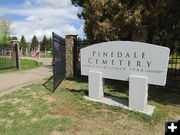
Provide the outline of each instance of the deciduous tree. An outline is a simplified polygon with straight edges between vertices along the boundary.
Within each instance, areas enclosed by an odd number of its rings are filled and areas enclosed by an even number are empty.
[[[11,31],[10,26],[12,22],[12,20],[4,18],[1,16],[0,17],[0,44],[9,44],[10,42],[10,33]]]

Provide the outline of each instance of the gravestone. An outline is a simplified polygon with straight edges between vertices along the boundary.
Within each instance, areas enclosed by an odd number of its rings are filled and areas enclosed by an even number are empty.
[[[102,99],[104,96],[104,78],[114,79],[118,80],[129,81],[129,107],[140,110],[144,110],[147,105],[148,93],[148,84],[164,86],[166,83],[167,72],[168,68],[169,56],[170,49],[166,47],[159,46],[145,43],[138,42],[124,41],[114,41],[110,42],[106,42],[97,44],[80,49],[81,57],[81,75],[85,75],[88,76],[89,86],[89,97],[98,100]]]

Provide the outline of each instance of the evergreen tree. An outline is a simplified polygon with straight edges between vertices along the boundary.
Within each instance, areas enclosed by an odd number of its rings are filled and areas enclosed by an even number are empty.
[[[22,48],[23,53],[25,54],[26,50],[27,47],[28,49],[28,45],[26,41],[24,36],[22,35],[19,45],[20,50]]]
[[[46,48],[47,50],[48,46],[48,40],[45,35],[44,35],[43,39],[41,43],[41,48],[40,46],[41,51],[45,51]]]
[[[71,0],[73,5],[77,6],[82,7],[82,12],[78,14],[78,17],[85,20],[84,31],[87,37],[87,39],[93,42],[94,40],[101,41],[107,41],[116,39],[125,40],[132,40],[132,36],[137,33],[143,29],[147,31],[147,42],[149,43],[158,44],[164,46],[168,46],[171,50],[175,50],[175,48],[180,48],[180,1],[178,0],[140,0],[133,1],[131,0],[101,0],[95,1],[75,0]]]
[[[50,37],[48,41],[48,46],[47,50],[50,51],[52,51],[52,39]]]
[[[15,36],[12,36],[11,38],[10,36],[10,40],[17,40],[19,39]]]
[[[39,43],[37,37],[34,35],[31,42],[30,49],[33,50],[31,49],[36,49],[37,48]]]

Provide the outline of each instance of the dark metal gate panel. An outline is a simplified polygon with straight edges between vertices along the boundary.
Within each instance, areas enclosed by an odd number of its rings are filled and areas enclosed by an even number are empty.
[[[65,77],[66,73],[66,69],[65,66],[66,68],[65,53],[65,41],[64,39],[53,32],[52,34],[53,44],[53,93]]]

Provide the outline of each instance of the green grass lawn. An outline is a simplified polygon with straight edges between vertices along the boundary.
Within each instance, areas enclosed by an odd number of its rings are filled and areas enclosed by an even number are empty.
[[[21,66],[21,70],[31,69],[34,68],[39,67],[43,65],[43,64],[41,61],[38,65],[38,62],[33,60],[21,59],[20,62]],[[3,73],[17,71],[21,71],[17,69],[0,69],[0,73]],[[6,61],[10,61],[11,63],[10,58],[6,58]]]
[[[83,96],[88,94],[88,82],[87,78],[79,78],[75,79],[68,79],[64,80],[58,89],[53,94],[43,87],[43,82],[29,85],[18,90],[0,97],[0,134],[5,135],[27,135],[31,134],[36,135],[54,135],[63,134],[74,135],[78,134],[85,135],[100,135],[104,134],[121,135],[161,135],[165,133],[164,124],[165,120],[180,119],[180,91],[176,90],[171,91],[166,89],[150,87],[149,92],[149,104],[156,106],[156,110],[152,117],[139,113],[125,110],[119,107],[115,107],[89,101],[84,99]],[[128,99],[128,87],[127,83],[122,83],[119,81],[106,80],[105,90],[105,94],[122,98]]]
[[[53,55],[50,53],[48,53],[47,55],[46,53],[46,56],[44,55],[39,56],[42,58],[53,58]]]
[[[21,59],[20,61],[21,63],[21,69],[23,70],[37,67],[42,66],[42,62],[41,61],[38,65],[38,62],[34,60]]]
[[[0,66],[1,68],[12,67],[12,62],[10,58],[2,57],[0,57]]]

